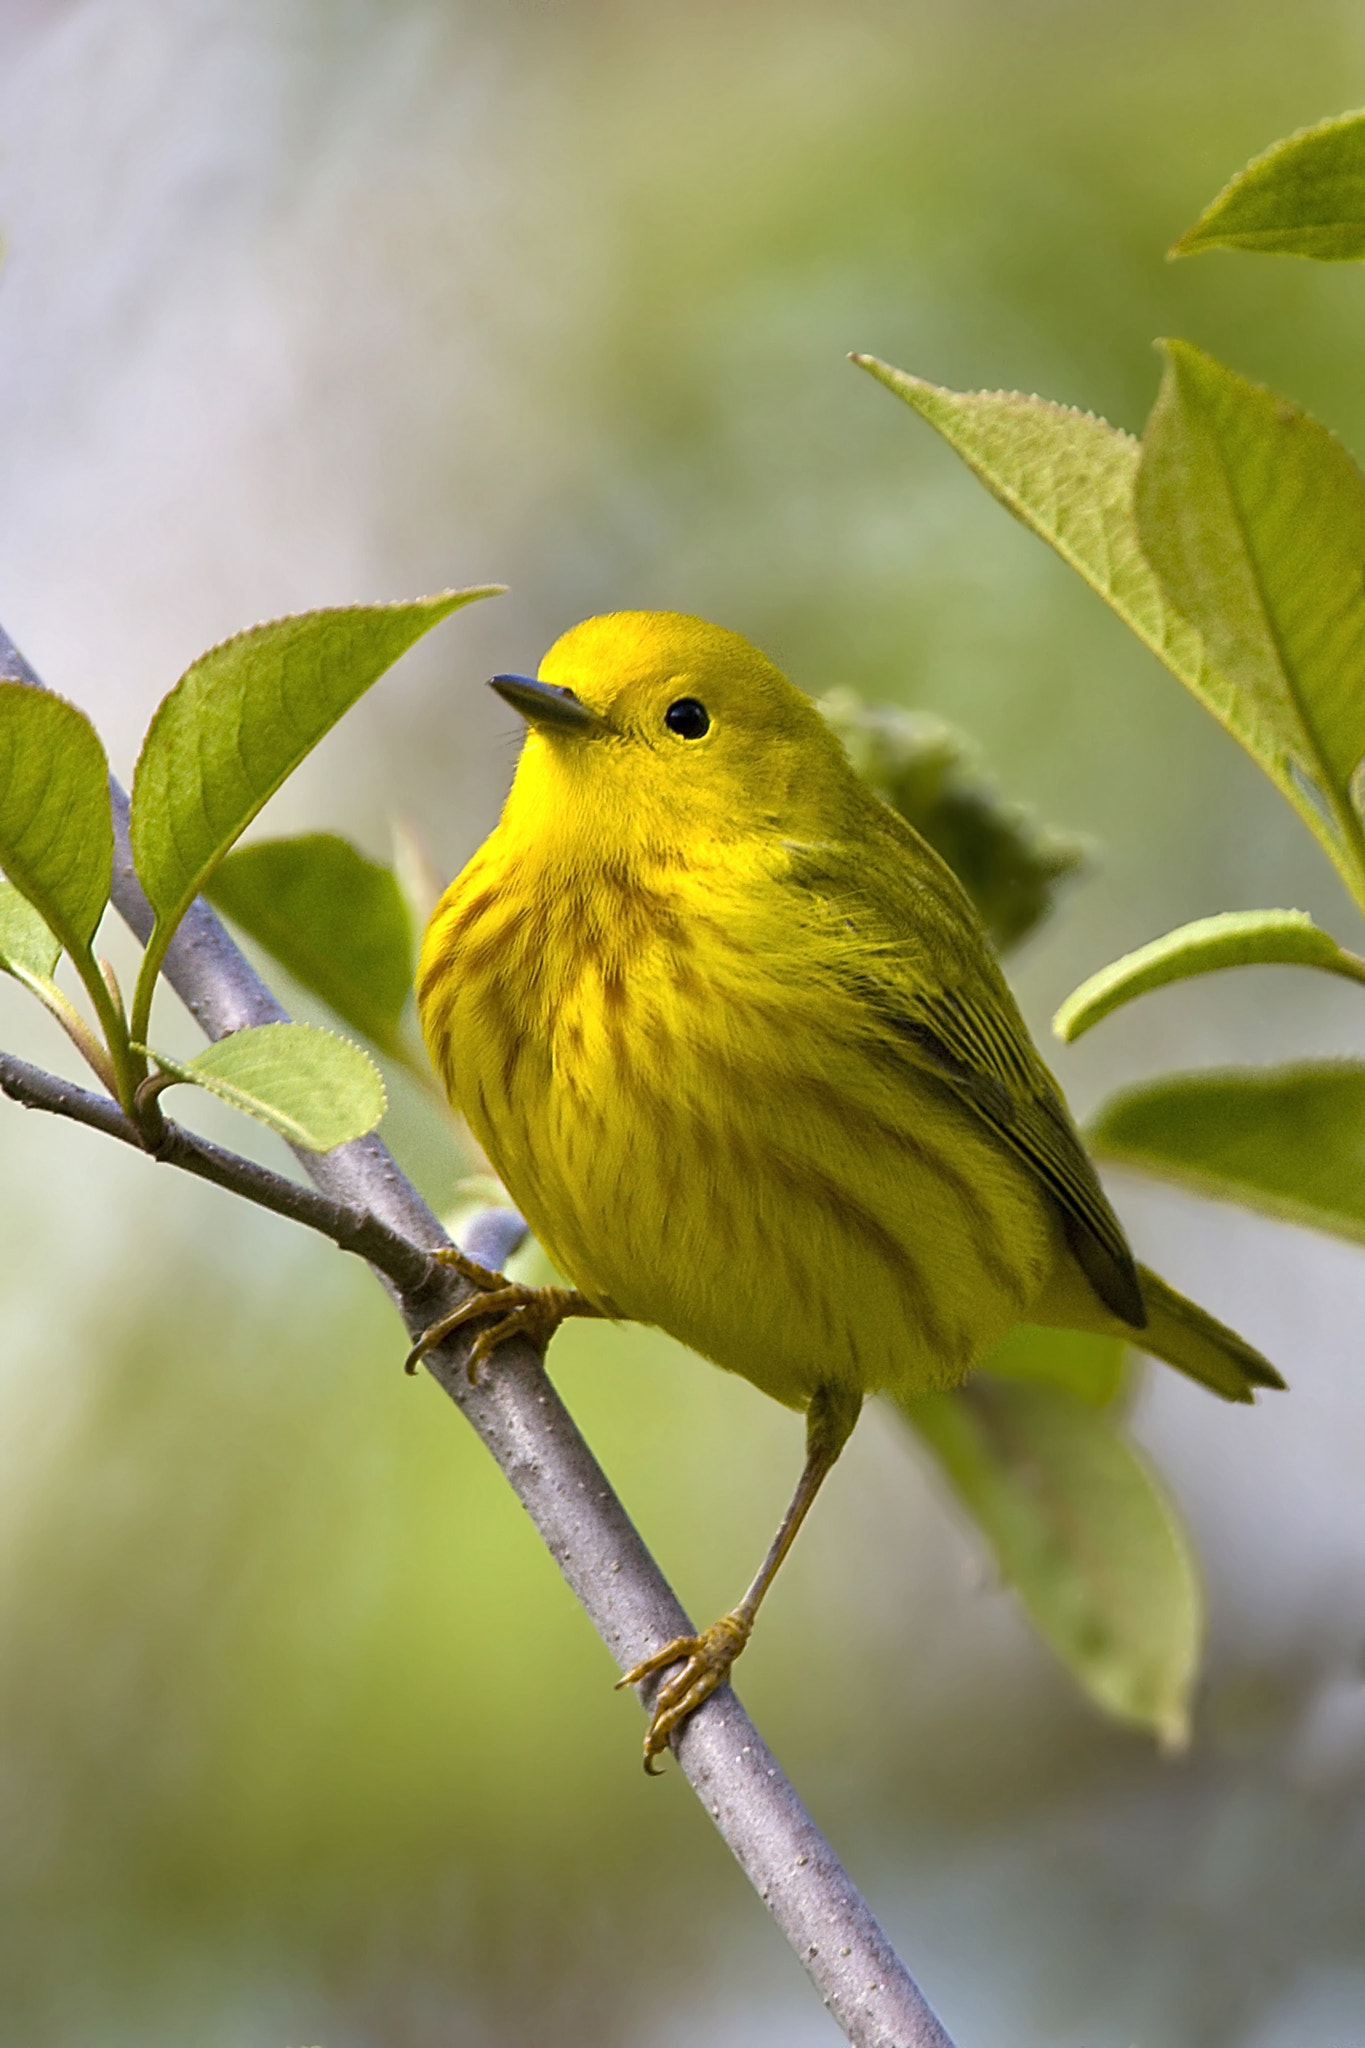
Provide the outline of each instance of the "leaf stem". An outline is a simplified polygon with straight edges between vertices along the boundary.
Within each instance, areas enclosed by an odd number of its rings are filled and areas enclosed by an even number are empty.
[[[121,999],[116,1000],[91,949],[86,948],[83,952],[69,956],[94,1006],[104,1037],[113,1074],[112,1090],[127,1113],[131,1111],[137,1086],[146,1073],[145,1064],[133,1053]]]
[[[1339,947],[1337,960],[1327,963],[1329,970],[1343,977],[1365,983],[1365,957],[1343,947]],[[1365,910],[1365,898],[1360,906]]]
[[[164,931],[161,919],[157,918],[148,939],[135,986],[131,1020],[127,1034],[133,1042],[145,1044],[148,1037],[150,1017],[156,982],[175,929]]]
[[[117,1099],[118,1087],[114,1068],[104,1046],[55,983],[11,966],[10,973],[34,994],[54,1018],[111,1095]]]

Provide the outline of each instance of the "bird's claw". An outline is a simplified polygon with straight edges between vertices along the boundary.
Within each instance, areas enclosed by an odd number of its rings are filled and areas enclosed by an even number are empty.
[[[455,1268],[477,1291],[426,1328],[408,1354],[404,1369],[412,1375],[423,1357],[467,1322],[488,1318],[494,1319],[475,1338],[465,1363],[470,1384],[478,1384],[481,1368],[500,1345],[511,1337],[523,1337],[542,1352],[566,1316],[579,1312],[580,1297],[571,1290],[545,1287],[535,1288],[517,1283],[467,1257],[454,1246],[436,1248],[432,1255],[442,1264]]]
[[[747,1642],[752,1626],[752,1617],[737,1609],[717,1620],[699,1635],[679,1637],[636,1665],[617,1682],[617,1689],[625,1688],[670,1665],[679,1663],[681,1668],[659,1686],[643,1747],[643,1767],[648,1775],[659,1775],[652,1760],[665,1749],[672,1733],[729,1677],[730,1669]]]
[[[480,1264],[455,1245],[448,1244],[431,1248],[430,1255],[436,1263],[454,1270],[478,1289],[485,1292],[497,1292],[509,1284],[504,1273]]]

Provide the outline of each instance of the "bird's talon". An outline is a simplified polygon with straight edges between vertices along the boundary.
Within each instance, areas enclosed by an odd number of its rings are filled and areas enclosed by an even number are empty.
[[[659,1775],[651,1761],[666,1748],[670,1737],[729,1676],[731,1667],[746,1644],[752,1627],[752,1616],[741,1609],[722,1617],[697,1636],[679,1637],[634,1666],[617,1683],[617,1689],[633,1685],[669,1665],[680,1664],[682,1669],[659,1686],[644,1743],[644,1769],[648,1775]]]
[[[508,1285],[505,1275],[474,1260],[454,1245],[443,1245],[431,1249],[430,1255],[437,1263],[456,1271],[481,1292],[497,1292]]]
[[[685,1637],[676,1639],[648,1658],[639,1662],[615,1682],[614,1689],[619,1690],[632,1686],[653,1673],[692,1654],[699,1644],[699,1637]]]
[[[477,1290],[427,1328],[409,1353],[404,1368],[412,1374],[423,1357],[466,1323],[488,1317],[495,1318],[490,1327],[477,1333],[465,1365],[471,1386],[479,1384],[481,1369],[500,1345],[512,1337],[523,1337],[542,1353],[559,1326],[569,1316],[596,1315],[600,1312],[573,1290],[546,1287],[532,1288],[510,1280],[469,1260],[454,1247],[440,1247],[433,1255],[443,1264],[455,1267]]]

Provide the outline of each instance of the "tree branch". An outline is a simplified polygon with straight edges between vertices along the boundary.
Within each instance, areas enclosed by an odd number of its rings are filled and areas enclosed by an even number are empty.
[[[681,1768],[785,1935],[846,2037],[860,2048],[952,2048],[951,2042],[728,1685],[714,1693],[672,1739]],[[465,1366],[473,1332],[461,1331],[424,1362],[491,1451],[621,1671],[692,1627],[530,1347],[514,1340],[499,1348],[494,1369],[472,1386]],[[386,1283],[413,1338],[467,1290],[428,1253],[449,1239],[377,1137],[362,1139],[323,1155],[297,1154],[318,1194],[170,1126],[158,1156],[314,1228],[365,1258]],[[211,1039],[247,1025],[285,1020],[285,1013],[201,898],[178,930],[161,971]],[[142,1149],[142,1140],[115,1104],[6,1056],[0,1062],[0,1090],[25,1104],[75,1118]],[[133,869],[127,834],[128,798],[111,782],[116,834],[113,904],[144,942],[152,915]],[[0,675],[43,687],[6,636],[0,631]],[[487,1217],[483,1250],[514,1236],[504,1211]],[[648,1705],[655,1685],[647,1681],[637,1692]]]

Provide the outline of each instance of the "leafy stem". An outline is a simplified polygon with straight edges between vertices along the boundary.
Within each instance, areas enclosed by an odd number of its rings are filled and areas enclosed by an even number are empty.
[[[73,963],[96,1011],[108,1056],[103,1068],[92,1060],[92,1065],[127,1113],[131,1114],[137,1088],[146,1073],[145,1063],[132,1049],[128,1023],[112,970],[87,949],[72,956]]]
[[[52,982],[25,973],[11,966],[10,971],[43,1005],[56,1020],[112,1097],[120,1099],[119,1081],[112,1059],[104,1045],[58,987]]]
[[[167,928],[164,920],[158,916],[141,962],[134,991],[131,1021],[126,1028],[128,1039],[137,1044],[146,1044],[152,1004],[158,976],[175,929],[174,924]],[[140,1085],[147,1072],[145,1055],[130,1052],[130,1059],[136,1062],[138,1070],[135,1085]]]

